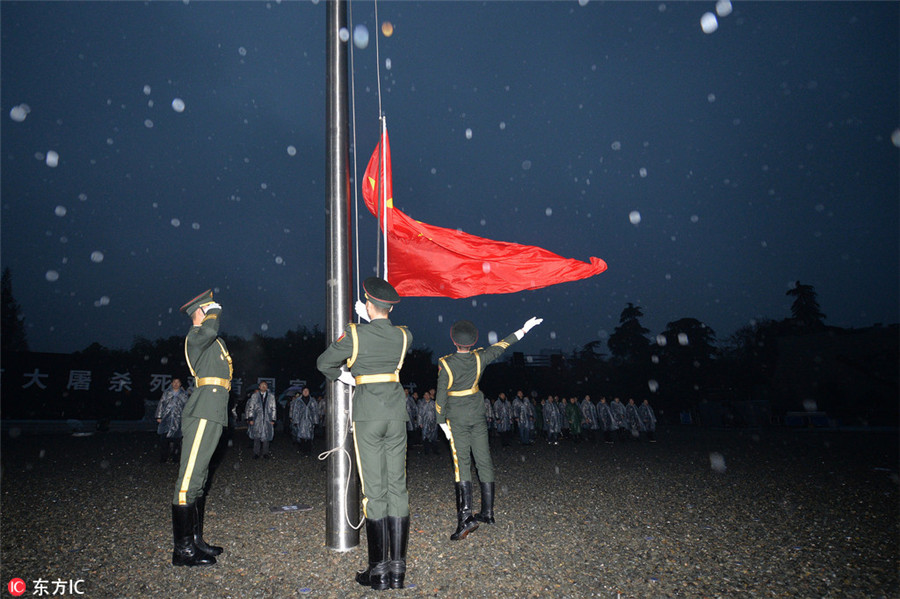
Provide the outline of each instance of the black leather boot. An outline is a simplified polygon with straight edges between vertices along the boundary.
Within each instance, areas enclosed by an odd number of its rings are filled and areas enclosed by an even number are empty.
[[[406,560],[409,532],[409,516],[401,517],[390,517],[389,515],[388,519],[390,557],[389,569],[390,575],[390,589],[400,589],[404,588],[404,584],[406,569]]]
[[[480,512],[475,515],[475,519],[482,523],[493,524],[495,523],[493,510],[495,482],[486,483],[481,481],[480,485],[481,495],[481,504],[482,508]]]
[[[356,581],[363,586],[370,586],[374,590],[386,590],[389,586],[389,551],[388,544],[389,540],[388,523],[388,518],[384,517],[378,520],[366,519],[366,527],[368,554],[368,569],[356,573]]]
[[[450,537],[451,540],[461,540],[466,538],[469,533],[477,529],[479,524],[472,514],[472,509],[473,485],[472,481],[463,481],[456,483],[457,507],[458,525],[456,530]]]
[[[178,505],[172,504],[172,513],[174,547],[172,557],[173,566],[195,566],[216,564],[216,559],[211,555],[205,553],[194,545],[194,522],[196,515],[196,508],[194,504]]]
[[[195,501],[197,516],[195,521],[194,536],[194,543],[197,548],[206,553],[212,556],[220,555],[223,551],[222,547],[207,544],[203,539],[203,529],[205,509],[206,497],[202,496]]]

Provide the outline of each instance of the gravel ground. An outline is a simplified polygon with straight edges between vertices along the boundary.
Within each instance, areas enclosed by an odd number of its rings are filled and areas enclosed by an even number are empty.
[[[171,565],[170,502],[177,466],[158,462],[157,437],[150,433],[101,433],[85,437],[62,435],[4,437],[2,441],[2,582],[22,577],[32,597],[36,580],[46,580],[52,597],[55,581],[82,580],[83,597],[343,597],[383,595],[445,597],[593,597],[622,598],[675,597],[900,597],[900,544],[898,484],[898,437],[896,433],[765,430],[741,431],[674,427],[660,430],[658,443],[574,444],[492,447],[497,473],[496,526],[483,525],[461,543],[448,540],[456,525],[452,469],[448,449],[436,456],[411,447],[408,465],[412,517],[406,590],[374,592],[355,583],[354,572],[366,562],[364,533],[359,547],[344,553],[325,548],[325,472],[322,461],[303,456],[282,437],[275,437],[272,460],[253,460],[245,435],[238,433],[218,464],[207,508],[206,540],[226,547],[216,566],[178,569]],[[310,503],[312,511],[271,514],[270,506]]]

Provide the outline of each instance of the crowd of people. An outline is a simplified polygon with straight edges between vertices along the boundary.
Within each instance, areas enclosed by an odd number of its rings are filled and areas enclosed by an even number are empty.
[[[553,393],[541,398],[535,393],[528,395],[519,390],[511,401],[503,391],[494,399],[484,398],[484,414],[490,437],[506,448],[517,438],[520,445],[532,445],[539,441],[555,446],[562,440],[612,443],[625,440],[644,440],[655,443],[656,412],[645,398],[639,405],[632,397],[623,403],[618,396],[609,401],[605,396],[594,402],[590,396],[561,398]],[[268,446],[280,424],[280,429],[305,456],[311,455],[315,439],[324,437],[326,410],[325,395],[312,396],[308,387],[278,401],[263,382],[252,394],[241,412],[234,411],[237,423],[247,426],[248,435],[254,444],[254,458],[271,455]],[[425,454],[438,453],[440,438],[435,399],[434,388],[420,394],[410,389],[406,397],[406,408],[409,418],[406,427],[411,445],[422,446]],[[180,415],[188,395],[178,379],[174,379],[172,387],[163,393],[157,410],[158,432],[161,436],[161,461],[177,461],[180,436]]]
[[[551,394],[539,399],[534,392],[530,397],[519,390],[511,401],[506,393],[499,393],[495,400],[484,397],[484,415],[490,437],[498,439],[501,446],[509,446],[517,435],[519,445],[531,445],[539,441],[557,446],[562,438],[578,443],[584,440],[611,443],[621,440],[639,440],[656,441],[655,433],[657,420],[655,411],[646,399],[638,405],[632,398],[623,403],[618,396],[610,402],[603,396],[595,403],[588,394],[580,399],[574,396],[567,399]],[[433,452],[437,434],[434,388],[420,396],[414,391],[407,394],[407,410],[411,419],[407,426],[413,443],[423,442],[425,453]]]

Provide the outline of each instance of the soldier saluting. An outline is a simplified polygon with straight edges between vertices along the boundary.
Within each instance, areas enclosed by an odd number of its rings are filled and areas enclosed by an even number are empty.
[[[368,568],[357,573],[356,580],[361,584],[379,590],[404,587],[409,526],[409,498],[406,478],[407,424],[406,395],[399,381],[399,373],[413,336],[405,327],[394,326],[387,317],[401,297],[388,282],[378,277],[369,277],[364,282],[366,304],[357,303],[357,313],[369,323],[347,325],[343,334],[318,357],[317,367],[329,381],[340,380],[356,386],[352,398],[352,415],[355,451],[362,489],[368,551]],[[350,373],[341,372],[345,361]]]
[[[227,421],[227,408],[233,370],[231,358],[223,340],[218,338],[220,305],[213,301],[212,290],[207,290],[183,305],[180,310],[190,317],[193,325],[185,339],[185,355],[190,372],[195,378],[195,387],[182,412],[182,447],[180,467],[172,507],[174,545],[172,563],[177,566],[191,566],[216,564],[215,556],[223,552],[221,547],[206,544],[202,539],[205,507],[205,489],[210,461]]]
[[[440,359],[436,400],[437,420],[450,442],[454,466],[458,525],[450,540],[460,540],[479,527],[479,522],[494,524],[493,505],[495,480],[489,446],[487,426],[484,415],[484,397],[477,385],[486,367],[502,355],[509,346],[522,339],[529,330],[543,321],[533,316],[518,330],[486,349],[471,349],[477,341],[478,329],[468,320],[458,321],[451,326],[451,338],[458,351]],[[482,511],[472,516],[473,494],[470,453],[474,456],[480,479]]]

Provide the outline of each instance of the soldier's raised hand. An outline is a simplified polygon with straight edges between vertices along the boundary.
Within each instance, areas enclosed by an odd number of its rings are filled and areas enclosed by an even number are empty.
[[[532,317],[523,325],[522,330],[527,333],[534,327],[542,323],[543,319],[536,317]]]

